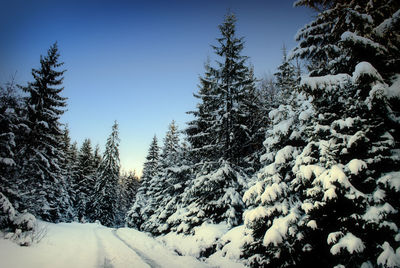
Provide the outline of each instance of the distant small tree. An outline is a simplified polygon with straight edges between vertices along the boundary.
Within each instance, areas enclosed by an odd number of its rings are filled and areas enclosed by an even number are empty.
[[[102,160],[102,156],[100,151],[100,147],[97,143],[94,149],[93,157],[94,161],[94,168],[97,170],[99,167]]]
[[[129,204],[134,199],[138,189],[140,185],[139,178],[136,173],[135,171],[131,171],[125,176],[124,183],[125,195],[125,199],[129,201]]]
[[[94,192],[95,182],[95,177],[96,169],[91,140],[87,138],[84,141],[78,154],[77,165],[77,171],[75,179],[75,187],[76,197],[75,204],[78,214],[78,218],[83,220],[86,218],[90,218],[90,209],[88,205],[91,201],[91,198]]]
[[[298,88],[299,78],[300,80],[299,74],[295,67],[289,60],[287,56],[286,46],[283,46],[282,50],[283,56],[282,63],[278,67],[278,71],[274,74],[276,82],[275,85],[280,95],[279,98],[281,103],[285,103],[287,99],[292,96],[292,92]]]
[[[61,145],[64,156],[63,161],[61,165],[63,171],[63,175],[66,183],[66,189],[70,198],[71,205],[68,209],[68,219],[74,219],[77,215],[75,203],[76,197],[75,191],[76,189],[75,185],[77,173],[77,164],[78,154],[77,147],[76,143],[71,144],[71,138],[70,138],[68,125],[65,125],[61,135],[60,140]]]
[[[160,169],[159,157],[160,151],[158,144],[157,138],[158,137],[154,136],[151,143],[146,157],[146,161],[144,165],[142,177],[140,179],[140,186],[133,201],[133,203],[131,207],[127,213],[125,220],[128,226],[140,229],[142,224],[147,220],[150,212],[146,211],[147,205],[152,197],[148,195],[149,190],[150,192],[151,183],[153,179],[158,173]]]
[[[119,146],[120,140],[118,136],[118,125],[116,121],[112,127],[112,132],[107,140],[105,150],[102,161],[98,170],[96,179],[94,192],[92,201],[93,207],[93,219],[97,219],[104,225],[109,226],[113,226],[116,224],[118,205],[118,191],[120,171]]]
[[[190,171],[189,166],[185,165],[185,161],[183,153],[183,148],[181,147],[178,127],[174,121],[172,121],[165,136],[160,159],[160,169],[150,182],[150,186],[147,191],[148,201],[143,211],[150,217],[140,226],[142,230],[156,234],[165,233],[171,230],[167,221],[168,217],[174,213],[178,205],[179,196],[184,190],[189,177]]]
[[[259,81],[258,87],[260,92],[261,97],[266,114],[273,108],[276,108],[278,103],[279,89],[276,87],[275,78],[276,77],[271,74],[265,74]]]
[[[120,177],[119,186],[119,205],[117,221],[118,225],[122,225],[125,221],[125,217],[127,212],[132,204],[132,200],[134,200],[138,189],[140,185],[139,178],[138,176],[137,176],[135,171],[130,171],[130,172],[122,174]]]

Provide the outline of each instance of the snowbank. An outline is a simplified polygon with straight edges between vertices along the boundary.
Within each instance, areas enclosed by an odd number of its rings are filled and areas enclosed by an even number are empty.
[[[26,267],[37,268],[55,267],[60,268],[68,268],[72,267],[76,268],[105,267],[121,268],[132,267],[180,267],[184,268],[191,267],[197,268],[209,267],[209,265],[200,261],[193,257],[189,256],[180,256],[175,252],[165,247],[163,244],[146,234],[130,228],[115,229],[106,227],[95,223],[64,223],[56,224],[40,222],[40,225],[46,227],[47,234],[40,243],[27,247],[21,247],[10,241],[11,240],[0,239],[0,253],[1,267],[26,268]]]

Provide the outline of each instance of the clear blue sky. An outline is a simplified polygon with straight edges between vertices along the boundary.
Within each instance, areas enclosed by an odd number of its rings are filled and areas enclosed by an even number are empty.
[[[182,130],[190,119],[186,112],[195,108],[196,101],[192,94],[197,91],[198,77],[204,73],[203,65],[207,57],[214,58],[210,45],[215,44],[219,33],[218,28],[228,10],[236,13],[238,35],[245,37],[246,44],[243,54],[249,56],[259,78],[265,73],[274,73],[281,60],[281,49],[283,42],[290,50],[295,44],[294,35],[305,24],[311,21],[312,11],[304,8],[293,8],[292,0],[253,0],[229,1],[225,0],[139,1],[74,1],[36,0],[26,1],[15,0],[2,2],[0,14],[0,84],[8,81],[11,75],[17,72],[16,79],[21,85],[32,80],[30,69],[39,67],[39,56],[45,54],[50,45],[57,40],[66,69],[63,95],[68,98],[68,110],[61,120],[69,124],[72,139],[80,144],[86,136],[103,148],[115,119],[120,123],[120,157],[123,170],[136,170],[140,172],[152,138],[155,133],[161,143],[169,123],[174,119]]]

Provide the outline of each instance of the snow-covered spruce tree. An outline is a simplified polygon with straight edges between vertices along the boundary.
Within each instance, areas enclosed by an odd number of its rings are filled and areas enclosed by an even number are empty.
[[[119,183],[120,167],[119,150],[118,123],[115,121],[112,127],[112,131],[106,143],[104,154],[97,173],[95,184],[94,193],[92,196],[92,207],[93,215],[91,215],[93,220],[99,220],[104,226],[114,226],[116,223],[116,217],[118,206]]]
[[[175,231],[188,233],[192,231],[194,227],[198,226],[205,222],[212,223],[225,223],[230,227],[235,226],[241,223],[241,213],[243,209],[243,203],[241,200],[241,194],[246,186],[248,177],[246,173],[235,167],[228,161],[222,159],[216,163],[209,162],[201,163],[201,168],[197,168],[197,171],[182,195],[179,209],[168,219],[168,223],[173,226]]]
[[[119,203],[120,208],[119,210],[120,216],[119,214],[119,219],[122,225],[125,221],[125,217],[132,204],[132,200],[135,200],[135,197],[138,189],[140,185],[139,178],[136,174],[135,170],[130,172],[123,174],[120,176],[121,194],[121,199]]]
[[[159,217],[163,210],[168,198],[172,198],[168,191],[164,191],[168,184],[167,169],[175,164],[178,160],[179,142],[179,135],[178,128],[174,120],[172,121],[168,127],[164,140],[159,162],[160,168],[159,172],[153,176],[149,184],[149,187],[147,191],[148,200],[143,212],[150,216],[148,220],[143,223],[142,228],[144,230],[156,234],[158,233],[158,228],[161,223]]]
[[[13,206],[6,196],[0,191],[0,229],[6,231],[8,239],[12,240],[17,243],[21,246],[30,246],[35,240],[34,234],[36,225],[36,218],[31,214],[27,212],[19,213]]]
[[[296,73],[294,65],[288,60],[286,48],[284,45],[282,48],[283,56],[283,60],[281,65],[277,69],[279,70],[274,74],[276,82],[275,86],[280,95],[279,98],[280,100],[286,102],[286,100],[292,98],[292,91],[296,90],[298,83],[300,73]]]
[[[177,152],[177,161],[167,169],[165,173],[167,186],[164,191],[169,198],[162,200],[166,207],[161,212],[159,217],[161,220],[162,225],[157,228],[160,233],[165,233],[173,231],[177,231],[178,226],[182,223],[180,217],[186,208],[183,207],[183,200],[185,193],[193,178],[193,163],[190,154],[190,149],[185,140],[180,145],[179,149]]]
[[[89,187],[93,190],[89,196],[88,194],[89,202],[92,202],[95,185],[99,174],[98,170],[102,161],[103,157],[101,154],[100,148],[99,144],[96,144],[93,154],[93,169],[92,180],[93,184]],[[97,220],[93,216],[95,213],[95,208],[91,205],[86,205],[86,220],[93,221]],[[77,158],[76,165],[77,173],[78,175],[79,166],[79,162]],[[78,157],[79,155],[79,151],[77,155]],[[77,188],[77,184],[75,183],[75,184]],[[77,220],[83,220],[81,219],[83,218],[79,219]]]
[[[217,68],[206,63],[206,72],[204,77],[200,79],[200,91],[195,96],[200,99],[198,110],[191,112],[195,118],[189,125],[188,132],[188,139],[194,151],[208,151],[200,160],[216,161],[222,157],[236,165],[244,166],[248,165],[244,158],[252,154],[256,148],[260,148],[262,141],[255,141],[259,136],[252,133],[258,126],[263,124],[255,121],[254,113],[259,109],[257,92],[255,88],[255,80],[250,69],[246,64],[248,57],[241,55],[244,45],[243,38],[236,37],[236,17],[232,14],[227,14],[223,23],[219,27],[222,36],[217,38],[218,46],[213,46],[215,53],[222,59],[216,62]]]
[[[238,165],[245,155],[249,155],[249,151],[250,140],[248,139],[251,135],[249,127],[244,122],[251,116],[242,112],[246,105],[255,98],[251,94],[253,83],[249,74],[249,69],[245,64],[247,57],[240,55],[244,45],[242,38],[235,37],[235,25],[236,19],[234,15],[232,14],[226,16],[224,23],[219,26],[222,36],[218,38],[219,46],[213,47],[217,55],[222,57],[223,62],[219,63],[217,68],[212,70],[212,72],[218,80],[217,85],[215,85],[216,91],[216,97],[220,97],[220,102],[216,111],[218,128],[214,124],[213,134],[216,134],[216,147],[220,149],[223,154],[223,158],[230,161]]]
[[[68,166],[68,172],[70,180],[71,180],[70,185],[70,191],[71,201],[74,207],[73,208],[75,213],[74,214],[74,221],[78,221],[77,212],[76,208],[74,204],[76,204],[76,194],[77,194],[75,190],[76,188],[76,181],[78,169],[78,156],[79,154],[77,142],[73,142],[70,147],[67,154]]]
[[[60,137],[62,133],[59,120],[64,111],[63,109],[66,105],[66,99],[60,95],[63,89],[62,85],[64,70],[59,71],[57,70],[63,63],[59,63],[59,55],[56,42],[48,51],[47,56],[40,58],[40,68],[31,70],[34,81],[29,83],[26,87],[21,87],[28,95],[26,98],[26,107],[27,111],[26,120],[26,125],[29,130],[24,136],[18,151],[18,164],[19,168],[18,177],[18,182],[21,187],[20,192],[25,194],[21,195],[20,209],[27,209],[44,220],[53,221],[66,220],[65,215],[71,205],[69,201],[68,193],[66,189],[66,184],[61,165],[64,156],[60,142]]]
[[[197,163],[206,160],[216,159],[219,152],[215,148],[215,136],[212,135],[213,133],[212,129],[214,126],[216,119],[216,114],[214,113],[218,106],[218,100],[215,94],[216,78],[212,75],[212,71],[209,61],[205,65],[205,72],[204,77],[200,77],[200,83],[198,93],[194,93],[194,97],[198,99],[197,109],[193,111],[189,111],[188,114],[192,114],[195,119],[189,122],[187,128],[184,130],[188,141],[191,145],[190,156],[196,164]]]
[[[253,175],[260,167],[260,157],[262,153],[263,146],[262,145],[265,138],[266,127],[268,124],[268,119],[267,115],[268,107],[263,102],[264,100],[261,92],[257,87],[255,83],[256,80],[254,76],[254,68],[250,67],[248,75],[249,80],[252,81],[246,88],[244,101],[238,105],[238,110],[242,112],[245,116],[241,117],[240,127],[247,128],[248,134],[247,139],[248,143],[244,145],[246,149],[243,152],[244,157],[242,166],[247,174]]]
[[[17,89],[12,81],[4,86],[0,86],[0,192],[2,192],[8,196],[15,196],[17,191],[16,187],[17,187],[14,174],[16,164],[14,159],[15,157],[16,137],[18,134],[19,128],[19,124],[21,120],[20,109],[21,111],[21,98],[17,96]]]
[[[262,102],[265,110],[269,112],[272,109],[277,107],[278,100],[279,96],[279,92],[277,86],[276,88],[275,76],[274,76],[270,74],[265,74],[259,81],[258,86],[261,97]]]
[[[79,220],[84,221],[91,218],[90,212],[90,208],[88,204],[92,201],[91,198],[93,196],[95,184],[95,174],[97,170],[95,166],[94,159],[93,151],[90,139],[86,138],[83,143],[78,154],[77,165],[77,170],[75,178],[75,190],[76,194],[75,199],[75,205],[77,212],[77,216]]]
[[[248,264],[254,266],[280,266],[285,262],[287,266],[294,265],[301,256],[294,254],[291,245],[298,238],[295,227],[290,225],[298,218],[298,209],[300,205],[300,197],[292,187],[293,174],[292,170],[296,157],[306,144],[307,140],[305,133],[306,127],[314,112],[311,106],[310,101],[305,95],[298,92],[298,84],[295,83],[296,75],[293,68],[288,67],[288,62],[284,54],[282,64],[275,75],[279,78],[280,83],[276,83],[279,92],[278,107],[269,112],[269,118],[271,122],[271,127],[267,129],[266,140],[264,141],[265,151],[261,158],[263,167],[257,173],[256,183],[244,194],[243,199],[248,207],[244,214],[245,228],[248,237],[242,241],[246,242],[243,246],[244,250],[243,257],[247,259]],[[278,246],[279,241],[285,244]]]
[[[146,161],[144,164],[143,173],[142,178],[147,177],[151,177],[156,175],[159,169],[160,162],[159,164],[160,156],[160,149],[158,145],[158,141],[156,136],[154,136],[150,145],[149,149],[148,154],[146,157]]]
[[[365,60],[365,56],[368,55],[368,61],[379,71],[390,76],[394,74],[400,68],[399,51],[399,42],[397,35],[399,24],[399,13],[400,3],[395,0],[371,1],[366,0],[354,1],[350,0],[338,1],[312,0],[297,0],[296,6],[307,6],[321,10],[316,19],[298,32],[296,38],[300,43],[293,52],[293,56],[309,60],[310,76],[343,73],[351,73],[357,64]]]
[[[94,165],[95,170],[97,170],[99,167],[102,160],[102,156],[100,151],[100,147],[97,143],[94,149],[93,157]]]
[[[385,25],[395,24],[396,10],[378,19],[372,13],[394,2],[388,1],[349,1],[334,2],[322,1],[329,7],[325,21],[319,18],[301,31],[305,41],[294,53],[307,53],[313,69],[311,75],[342,72],[347,73],[302,79],[302,92],[312,97],[312,105],[315,112],[304,133],[308,144],[294,155],[295,161],[288,165],[287,170],[278,174],[288,177],[289,184],[284,187],[255,187],[246,193],[245,199],[261,202],[283,196],[290,201],[290,208],[273,214],[269,212],[271,204],[257,207],[246,214],[246,223],[249,228],[250,239],[249,245],[260,245],[260,247],[247,248],[247,256],[257,253],[249,262],[255,265],[271,265],[271,267],[308,266],[322,267],[340,265],[348,267],[399,267],[399,240],[398,229],[399,221],[396,217],[399,209],[398,200],[393,198],[400,191],[394,184],[399,178],[398,132],[399,123],[392,103],[398,102],[399,91],[398,80],[393,80],[392,71],[385,73],[386,68],[376,69],[369,63],[363,61],[371,59],[378,67],[393,64],[398,58],[386,63],[386,57],[379,57],[380,51],[385,44],[371,44],[374,34]],[[371,23],[362,31],[355,30],[354,36],[349,31],[358,20],[352,20],[353,16],[365,18]],[[264,221],[273,224],[266,230],[260,229]],[[336,20],[334,24],[326,18]],[[276,176],[274,170],[270,177]],[[373,9],[368,5],[377,5]],[[318,1],[300,1],[305,2],[322,2]],[[335,25],[334,32],[330,26]],[[371,52],[372,46],[377,50]]]
[[[153,214],[150,217],[142,226],[144,230],[156,234],[169,232],[174,226],[174,222],[168,221],[170,216],[177,211],[181,200],[183,191],[186,189],[187,184],[190,180],[191,173],[191,167],[188,162],[187,148],[181,145],[180,141],[178,128],[174,121],[169,126],[168,130],[165,137],[160,160],[160,170],[152,181],[149,194],[152,198],[153,204],[147,204],[152,206],[154,210]]]
[[[246,184],[247,176],[245,170],[251,173],[255,161],[251,161],[253,154],[263,145],[258,131],[263,122],[257,121],[261,104],[257,105],[259,98],[251,68],[245,65],[248,57],[241,55],[244,45],[243,39],[236,37],[235,23],[237,18],[232,14],[227,14],[223,23],[219,27],[222,36],[217,38],[218,46],[213,46],[215,53],[222,59],[216,62],[217,68],[206,64],[206,74],[201,80],[200,92],[197,96],[201,100],[197,111],[192,112],[195,118],[189,125],[187,133],[190,144],[191,154],[194,160],[193,169],[195,175],[182,196],[180,215],[172,215],[173,219],[167,221],[176,226],[178,231],[190,232],[194,226],[200,225],[204,222],[216,223],[225,222],[231,226],[240,224],[243,205],[240,197]]]
[[[179,151],[180,144],[179,131],[175,121],[173,120],[169,125],[164,140],[162,151],[160,158],[160,164],[162,169],[169,166],[173,165],[177,160],[178,156],[177,152]]]
[[[126,218],[126,223],[131,227],[136,228],[140,230],[143,223],[148,219],[150,215],[149,210],[147,204],[152,203],[151,198],[153,197],[148,195],[148,191],[150,191],[151,183],[153,179],[160,170],[159,159],[159,150],[158,142],[156,136],[154,136],[149,148],[148,154],[145,161],[141,179],[140,180],[140,186],[133,201],[133,204],[127,213]]]
[[[68,219],[73,219],[77,216],[75,204],[76,197],[75,196],[75,185],[77,170],[77,162],[78,152],[75,144],[71,144],[71,138],[70,138],[68,125],[65,125],[60,138],[61,147],[63,152],[64,156],[62,160],[61,165],[64,174],[63,174],[66,185],[66,189],[70,198],[71,205],[68,209]]]
[[[341,264],[350,267],[365,265],[395,267],[400,264],[400,259],[389,253],[392,248],[399,248],[400,241],[396,241],[397,227],[400,223],[396,218],[399,202],[391,198],[400,190],[392,187],[399,173],[399,155],[395,153],[396,142],[392,134],[393,130],[389,124],[385,124],[390,110],[382,94],[387,86],[374,68],[367,62],[358,63],[352,76],[341,74],[333,76],[303,79],[303,89],[314,98],[313,105],[317,112],[308,131],[311,141],[297,158],[293,171],[297,173],[294,182],[302,191],[302,202],[301,209],[304,213],[304,218],[298,225],[305,238],[299,244],[308,249],[302,260],[303,264],[319,263],[321,265]],[[375,87],[380,88],[381,92],[373,92]]]
[[[15,205],[19,208],[19,202],[20,188],[16,179],[15,175],[18,168],[16,165],[15,153],[18,147],[16,146],[19,141],[19,138],[25,129],[24,125],[23,110],[23,100],[12,80],[4,86],[0,86],[0,230],[9,232],[15,232],[10,238],[23,247],[32,244],[32,233],[36,219],[32,214],[26,212],[20,213],[16,210]]]
[[[344,1],[340,3],[329,3],[322,6],[324,10],[318,17],[324,19],[324,25],[332,25],[326,31],[324,40],[332,40],[327,46],[336,45],[338,55],[331,55],[325,68],[332,73],[343,72],[352,76],[353,97],[358,98],[361,102],[353,117],[349,117],[343,112],[331,120],[347,120],[355,117],[355,124],[361,119],[356,133],[350,131],[352,139],[347,141],[347,154],[341,153],[345,144],[335,145],[339,153],[332,153],[333,148],[326,151],[334,155],[332,162],[344,166],[344,173],[352,186],[363,194],[358,197],[358,208],[352,201],[348,211],[354,213],[350,216],[357,219],[357,228],[345,226],[339,233],[343,238],[331,237],[331,253],[338,256],[334,262],[357,266],[364,262],[368,264],[389,267],[399,266],[400,260],[393,255],[399,245],[395,230],[400,223],[395,216],[400,207],[397,199],[393,199],[393,195],[398,194],[398,190],[393,185],[399,171],[398,164],[399,157],[396,151],[399,147],[399,104],[400,35],[398,30],[400,26],[400,2],[389,1]],[[318,18],[299,37],[301,41],[318,46],[318,41],[312,41],[315,34],[313,24],[318,25]],[[350,235],[357,237],[360,247],[354,249],[355,254],[350,257],[345,255],[351,253],[351,248],[343,252],[340,249]],[[329,85],[321,86],[319,78],[304,81],[305,90],[311,91],[317,84],[325,91],[329,91]],[[339,204],[341,200],[352,199],[347,190],[344,199],[340,194],[333,203]],[[312,53],[305,56],[312,61],[318,60],[317,56]],[[312,91],[315,99],[323,94]],[[353,171],[352,167],[357,167],[357,162],[361,171]],[[342,14],[337,17],[330,17],[329,14]],[[319,213],[316,209],[309,213]],[[326,80],[330,77],[325,77],[321,80]],[[359,144],[365,144],[360,149]],[[325,229],[322,223],[321,229]],[[333,40],[337,40],[334,45]]]

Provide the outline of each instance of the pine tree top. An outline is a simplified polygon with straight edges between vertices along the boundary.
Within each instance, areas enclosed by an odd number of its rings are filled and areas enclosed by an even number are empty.
[[[58,70],[64,63],[59,61],[60,56],[57,43],[54,43],[49,49],[46,56],[40,56],[40,67],[37,69],[32,69],[33,82],[29,82],[27,86],[18,86],[24,91],[30,94],[30,96],[27,100],[29,103],[28,107],[31,120],[46,121],[46,122],[58,120],[61,115],[66,111],[62,108],[67,106],[66,102],[67,98],[61,96],[60,93],[65,88],[61,86],[64,78],[63,75],[67,70]]]
[[[120,169],[119,146],[120,139],[119,138],[118,125],[117,121],[115,121],[112,127],[112,131],[110,135],[107,140],[105,150],[102,161],[99,168],[100,169],[100,173],[103,172],[112,173],[113,176],[118,177],[119,175]]]
[[[40,69],[32,69],[32,75],[36,81],[29,85],[39,87],[56,86],[61,85],[63,81],[62,75],[67,71],[65,70],[58,71],[55,69],[62,66],[65,62],[59,62],[60,55],[58,51],[58,46],[56,41],[49,49],[46,56],[44,58],[41,54],[40,59]],[[53,93],[57,93],[61,92],[64,88],[62,87],[57,89],[53,89]],[[60,100],[64,99],[65,98],[61,98]]]

